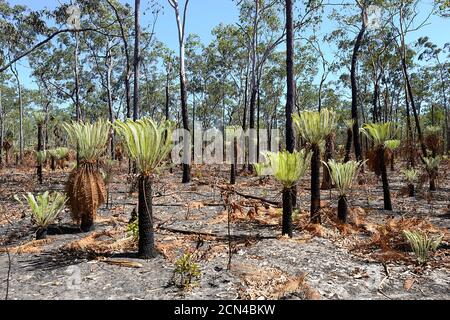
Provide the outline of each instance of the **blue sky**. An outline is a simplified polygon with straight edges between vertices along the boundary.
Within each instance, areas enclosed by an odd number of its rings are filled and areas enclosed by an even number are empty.
[[[203,42],[207,43],[211,41],[211,30],[220,23],[232,23],[238,21],[238,11],[235,4],[232,0],[190,0],[188,19],[186,23],[187,33],[193,33],[198,34]],[[162,14],[160,14],[155,30],[157,38],[164,43],[170,48],[176,51],[178,46],[178,38],[174,14],[172,8],[167,4],[167,0],[159,0],[164,7]],[[407,40],[409,44],[421,36],[428,35],[432,41],[441,47],[446,42],[450,42],[450,19],[445,19],[434,16],[429,20],[430,24],[424,27],[420,30],[409,35]],[[18,4],[25,5],[33,9],[53,8],[60,4],[58,0],[9,0],[9,4]],[[30,78],[30,73],[25,59],[19,63],[18,68],[25,87],[30,88],[35,88],[35,86]],[[337,28],[336,23],[325,18],[320,32],[323,34]],[[423,18],[430,9],[433,0],[425,0],[421,2],[421,12],[420,17]],[[328,59],[332,60],[333,56],[332,47],[328,46],[324,43],[323,48]],[[142,15],[142,25],[148,25],[150,22],[150,15]],[[148,0],[141,0],[141,4],[143,12],[148,6]],[[127,2],[134,6],[134,0],[121,0],[121,2]],[[70,2],[67,0],[61,0],[61,2]],[[329,2],[336,3],[341,1],[333,1]],[[184,4],[184,0],[179,1]]]

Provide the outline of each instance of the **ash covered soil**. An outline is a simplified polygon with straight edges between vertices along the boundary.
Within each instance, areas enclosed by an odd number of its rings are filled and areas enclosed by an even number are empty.
[[[280,186],[271,178],[262,179],[247,175],[240,176],[236,185],[231,190],[227,183],[229,173],[226,167],[197,166],[192,169],[193,179],[190,184],[180,184],[181,172],[175,168],[172,173],[165,171],[155,178],[154,211],[158,257],[147,261],[135,258],[136,244],[127,231],[128,222],[137,201],[137,194],[130,191],[130,180],[124,163],[116,168],[110,186],[110,203],[98,209],[95,232],[80,233],[72,223],[67,209],[60,216],[60,220],[52,227],[46,240],[34,241],[35,231],[28,213],[13,197],[28,191],[36,193],[48,190],[63,190],[69,170],[44,171],[44,185],[37,184],[33,168],[4,168],[0,175],[0,296],[10,299],[374,299],[450,299],[449,226],[450,210],[449,163],[443,163],[438,182],[438,191],[429,193],[426,180],[418,187],[416,198],[409,198],[403,191],[404,183],[397,169],[389,175],[394,210],[390,212],[381,210],[383,204],[381,182],[370,172],[361,173],[358,182],[349,196],[350,224],[343,226],[336,221],[337,192],[322,190],[322,226],[309,224],[309,177],[300,180],[298,191],[299,210],[294,217],[295,232],[292,239],[281,237],[281,208],[275,204],[281,201]],[[444,234],[444,240],[427,265],[419,267],[402,236],[402,229],[413,228]],[[186,252],[190,252],[202,275],[188,288],[179,288],[174,263]],[[227,228],[230,219],[230,238]]]

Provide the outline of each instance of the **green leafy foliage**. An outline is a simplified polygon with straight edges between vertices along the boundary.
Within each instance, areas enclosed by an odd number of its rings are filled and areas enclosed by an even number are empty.
[[[423,159],[425,166],[428,171],[433,171],[438,169],[440,164],[441,159],[439,156],[434,158],[432,157],[423,157]]]
[[[410,231],[406,230],[403,232],[406,239],[410,245],[417,259],[420,264],[424,264],[428,261],[429,257],[430,251],[435,251],[438,247],[443,239],[443,235],[437,236],[433,236],[431,237],[424,233],[417,231]]]
[[[171,138],[174,125],[169,120],[158,124],[150,118],[146,117],[136,121],[128,119],[124,122],[118,120],[114,123],[114,127],[118,133],[122,136],[124,142],[127,147],[130,158],[136,162],[139,169],[144,175],[149,175],[153,173],[170,152],[172,148],[172,142]]]
[[[106,146],[109,136],[110,125],[106,121],[100,120],[94,123],[84,123],[80,122],[64,123],[63,125],[68,134],[71,143],[77,150],[80,161],[93,162],[100,158],[103,153],[105,152]]]
[[[136,219],[127,225],[127,234],[128,236],[133,238],[134,241],[137,241],[139,238],[139,228],[138,219]]]
[[[320,144],[330,134],[335,130],[337,123],[337,117],[335,112],[328,109],[324,109],[320,112],[310,111],[304,111],[299,114],[293,114],[292,117],[297,130],[297,133],[310,144]]]
[[[393,150],[397,149],[400,145],[400,140],[388,140],[384,142],[385,149],[386,148],[392,150]]]
[[[193,261],[192,253],[184,253],[175,263],[174,278],[173,280],[175,285],[179,286],[180,288],[187,289],[191,286],[194,280],[200,278],[201,274],[200,269],[198,264]]]
[[[403,175],[407,181],[407,182],[411,184],[417,181],[418,179],[419,171],[413,168],[409,169],[404,169],[401,171]]]
[[[50,155],[52,157],[57,160],[59,160],[65,158],[66,158],[69,153],[69,149],[65,147],[59,147],[57,148],[48,150],[48,152]]]
[[[24,197],[27,202],[32,213],[32,215],[37,225],[42,228],[45,228],[52,223],[53,223],[63,208],[67,200],[66,196],[59,192],[49,193],[47,190],[45,193],[34,196],[34,195],[28,192]]]
[[[268,158],[270,167],[276,179],[282,183],[285,188],[292,187],[305,173],[311,161],[312,152],[302,149],[302,150],[291,153],[287,151],[277,152],[279,153],[268,152],[264,154]]]
[[[47,156],[47,151],[43,150],[45,151],[35,151],[36,160],[39,165],[43,164],[46,160]]]
[[[343,163],[337,163],[333,158],[327,163],[323,162],[327,167],[330,173],[330,175],[339,192],[340,195],[343,196],[347,195],[357,174],[358,170],[363,163],[364,162],[358,161],[360,162],[354,161],[350,161]]]
[[[373,141],[376,146],[383,145],[388,141],[392,140],[396,140],[398,134],[398,130],[395,125],[391,122],[387,122],[385,123],[370,123],[364,124],[360,130],[362,133],[366,135],[369,139]],[[388,142],[388,145],[393,144],[390,146],[397,144],[392,142]]]

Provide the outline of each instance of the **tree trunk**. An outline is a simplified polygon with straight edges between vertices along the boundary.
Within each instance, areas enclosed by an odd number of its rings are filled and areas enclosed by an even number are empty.
[[[350,161],[350,156],[352,144],[353,135],[353,131],[352,128],[348,128],[347,131],[347,135],[346,148],[344,162],[346,162]]]
[[[352,119],[354,120],[353,129],[353,142],[355,150],[355,154],[357,161],[362,160],[362,155],[360,139],[359,130],[358,107],[358,89],[356,71],[357,73],[357,63],[359,51],[366,28],[365,17],[365,9],[362,9],[362,18],[363,20],[361,28],[355,41],[352,57],[351,64],[351,82],[352,100],[351,107]]]
[[[133,108],[133,120],[137,121],[140,117],[140,102],[139,89],[140,67],[141,52],[140,45],[141,32],[140,21],[140,0],[135,0],[135,18],[134,22],[135,32],[134,57],[133,65],[134,67],[134,85]]]
[[[4,130],[3,111],[2,98],[2,94],[1,85],[0,87],[0,170],[3,166],[3,150],[4,134]]]
[[[165,91],[165,119],[168,120],[170,119],[169,109],[170,107],[170,89],[169,85],[170,85],[169,73],[167,73]]]
[[[345,195],[339,197],[338,206],[338,219],[343,223],[347,223],[348,209],[347,199]]]
[[[311,213],[310,211],[311,217],[311,223],[321,223],[320,210],[320,149],[318,145],[313,145],[312,150],[313,154],[311,160]]]
[[[43,150],[43,124],[39,123],[38,123],[37,127],[38,131],[38,141],[37,150],[38,152],[42,152]],[[43,164],[42,162],[38,162],[37,165],[37,173],[39,185],[43,183],[43,178],[42,174]]]
[[[415,189],[414,184],[410,183],[412,184],[408,184],[408,191],[409,197],[414,197],[415,195]]]
[[[75,93],[75,103],[76,121],[80,121],[82,119],[82,115],[80,102],[79,91],[80,86],[79,83],[79,66],[78,62],[79,48],[79,42],[78,33],[74,33],[75,38],[75,42],[74,61],[74,71]]]
[[[326,146],[325,157],[324,161],[327,162],[332,159],[333,159],[334,147],[334,134],[331,134],[327,136],[326,141]],[[321,188],[323,190],[328,190],[332,188],[333,186],[332,180],[328,169],[326,165],[323,165],[323,178]]]
[[[389,183],[387,175],[387,171],[385,159],[385,148],[383,147],[379,147],[378,151],[376,151],[380,154],[378,155],[378,159],[382,159],[380,164],[381,168],[381,174],[383,187],[384,201],[384,210],[392,210],[392,205],[391,200]]]
[[[292,238],[293,234],[292,217],[293,208],[292,197],[292,188],[284,188],[282,192],[283,211],[282,218],[282,235],[287,235]]]
[[[138,244],[138,256],[143,259],[147,259],[154,258],[156,254],[154,247],[154,234],[153,223],[152,200],[152,178],[149,176],[142,176],[142,174],[139,178],[138,220],[139,237]]]
[[[108,49],[107,57],[107,61],[106,65],[107,67],[106,86],[107,88],[108,106],[109,119],[110,123],[114,123],[113,104],[113,99],[111,85],[111,77],[113,65],[112,57],[110,52]],[[115,140],[114,129],[111,128],[110,143],[110,151],[111,159],[114,160],[115,158]]]
[[[230,184],[234,185],[236,182],[237,169],[237,165],[238,153],[237,155],[238,150],[237,146],[238,146],[236,137],[233,137],[233,157],[231,167],[230,180]]]

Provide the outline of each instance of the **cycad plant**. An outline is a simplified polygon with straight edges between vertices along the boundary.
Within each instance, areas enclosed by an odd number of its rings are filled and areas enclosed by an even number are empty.
[[[395,170],[394,166],[395,156],[395,150],[400,146],[401,142],[400,140],[389,140],[385,142],[386,153],[386,160],[389,160],[391,165],[391,171],[393,171]]]
[[[392,210],[392,205],[386,167],[386,159],[390,151],[389,147],[396,143],[390,141],[396,139],[398,131],[394,124],[390,122],[384,123],[372,123],[364,124],[360,130],[364,134],[375,144],[369,155],[369,165],[378,177],[381,175],[383,187],[384,201],[384,210]]]
[[[328,169],[331,177],[335,186],[339,190],[338,213],[338,217],[343,223],[347,222],[348,209],[347,196],[352,186],[353,182],[362,163],[363,162],[350,161],[342,163],[338,163],[332,159],[326,163],[324,162]]]
[[[123,141],[127,148],[130,159],[136,162],[137,168],[140,173],[138,185],[139,194],[138,199],[138,224],[139,230],[138,253],[139,257],[146,259],[155,257],[153,224],[152,199],[152,185],[155,172],[162,162],[172,149],[172,137],[173,123],[167,121],[159,124],[149,118],[143,118],[136,121],[128,119],[125,121],[116,120],[114,127],[116,131],[123,139]]]
[[[38,229],[36,233],[36,240],[44,239],[47,234],[47,229],[50,224],[52,224],[59,214],[64,207],[67,199],[65,195],[57,192],[50,194],[48,191],[44,193],[35,196],[29,192],[24,196],[31,210],[33,219],[37,225]]]
[[[44,152],[43,135],[43,127],[45,123],[46,118],[46,114],[43,112],[36,112],[34,113],[34,117],[37,127],[37,152],[42,154]],[[41,185],[43,179],[42,175],[43,163],[46,160],[42,161],[38,161],[40,160],[37,156],[37,167],[36,165],[37,171],[38,181]]]
[[[312,157],[312,153],[303,149],[300,151],[291,153],[287,151],[284,151],[276,153],[268,152],[265,154],[268,159],[270,167],[275,177],[283,186],[282,196],[283,202],[282,233],[284,235],[286,234],[290,237],[292,237],[292,227],[293,195],[294,187],[299,179],[305,174]]]
[[[425,165],[426,170],[429,176],[429,189],[430,191],[434,191],[436,190],[436,186],[435,181],[438,175],[438,171],[441,159],[439,156],[435,156],[437,157],[423,157],[422,159]]]
[[[442,128],[438,126],[429,126],[425,128],[425,143],[426,147],[431,154],[431,157],[435,158],[438,154],[442,146],[442,137],[441,139],[442,132]]]
[[[299,114],[293,114],[293,120],[297,130],[297,134],[308,144],[313,153],[311,160],[311,222],[316,223],[321,223],[320,210],[320,177],[321,155],[321,149],[323,149],[325,139],[335,130],[336,124],[336,114],[334,111],[327,109],[323,109],[321,112],[305,111]]]
[[[405,230],[404,235],[411,247],[420,265],[421,264],[425,264],[428,260],[430,251],[436,251],[442,241],[443,237],[442,235],[436,236],[429,236],[425,233],[417,231],[413,231]]]
[[[77,151],[78,166],[70,173],[66,186],[66,191],[69,199],[68,202],[72,214],[72,218],[78,223],[80,223],[80,227],[83,232],[93,231],[96,212],[99,206],[105,202],[106,194],[105,185],[102,177],[97,165],[97,160],[104,154],[108,140],[110,125],[104,121],[100,120],[94,123],[90,123],[72,122],[71,124],[65,123],[64,126],[68,134],[71,144],[76,147]]]
[[[48,150],[48,153],[50,157],[51,161],[51,168],[53,172],[56,168],[56,164],[58,163],[58,165],[62,170],[64,167],[64,162],[68,157],[69,153],[69,149],[65,147],[59,147],[57,148]]]
[[[418,180],[418,177],[419,171],[413,168],[409,169],[406,169],[402,170],[403,175],[405,178],[407,182],[408,188],[409,197],[414,197],[415,193],[415,187],[414,183]]]

